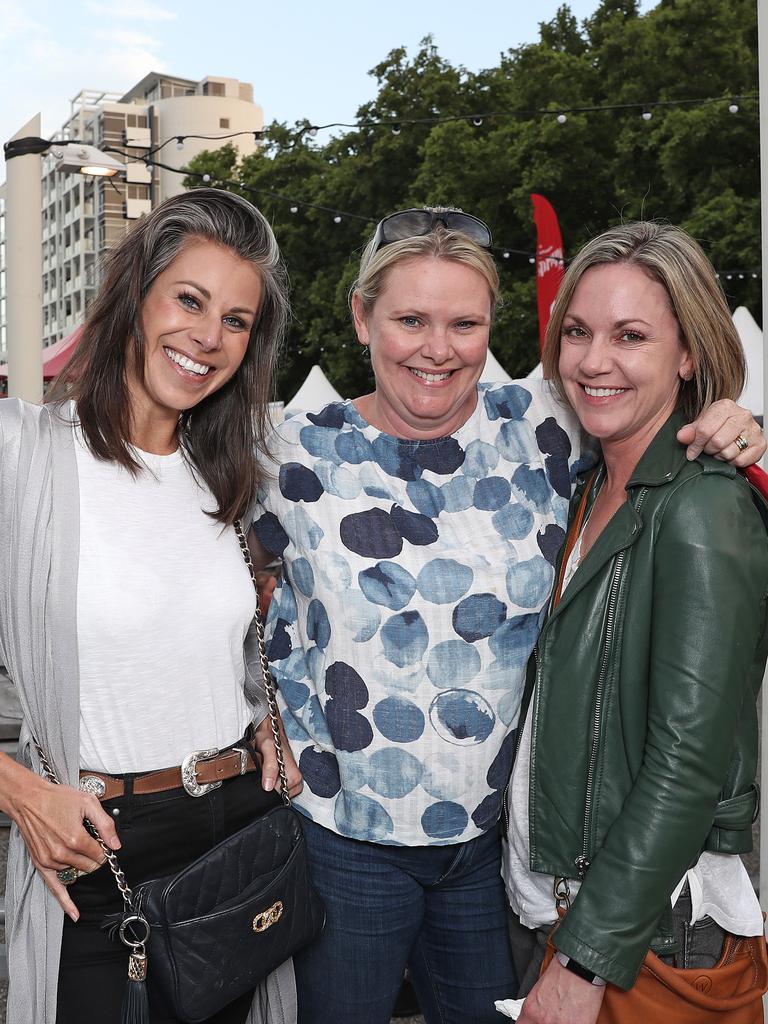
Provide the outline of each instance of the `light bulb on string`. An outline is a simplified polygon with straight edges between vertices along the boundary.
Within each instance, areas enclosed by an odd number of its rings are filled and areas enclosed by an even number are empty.
[[[739,112],[739,105],[735,102],[731,102],[728,107],[729,114],[735,114]]]
[[[727,274],[726,277],[727,280],[732,280],[733,275],[731,274]]]
[[[510,252],[508,251],[504,251],[503,254],[503,258],[505,259],[509,259],[510,257]]]
[[[757,279],[758,276],[756,272],[755,274],[754,271],[751,276],[752,276],[753,279]]]
[[[334,223],[338,224],[342,222],[342,218],[339,214],[335,215],[333,219]]]
[[[316,137],[318,133],[318,127],[313,125],[308,128],[307,134],[312,137]]]
[[[472,119],[472,122],[475,127],[480,127],[483,123],[483,118],[478,116]]]
[[[741,273],[738,275],[739,279],[743,280],[745,277],[746,276],[742,273]]]
[[[653,115],[652,111],[646,108],[643,111],[641,116],[646,122],[651,120]]]
[[[290,212],[295,215],[298,211],[298,206],[294,204],[290,206]]]
[[[536,262],[536,258],[532,256],[528,259],[529,264],[535,264]]]
[[[391,126],[391,130],[393,135],[399,135],[401,132],[401,125],[396,123]]]
[[[211,179],[211,175],[208,173],[206,173],[202,175],[202,181],[205,183],[210,183]]]
[[[563,113],[561,113],[557,115],[556,119],[559,124],[563,124],[566,123],[567,119],[567,115]]]
[[[184,136],[178,136],[176,140],[176,149],[181,151],[184,147]]]

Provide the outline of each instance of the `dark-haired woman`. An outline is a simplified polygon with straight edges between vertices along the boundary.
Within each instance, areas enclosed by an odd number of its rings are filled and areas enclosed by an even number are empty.
[[[249,664],[255,596],[232,525],[247,509],[259,478],[255,456],[263,435],[272,370],[288,315],[285,272],[272,232],[259,211],[238,197],[213,190],[201,190],[171,198],[143,221],[110,255],[104,283],[88,318],[80,345],[44,408],[7,400],[0,406],[0,655],[17,687],[24,714],[18,763],[0,754],[0,806],[13,820],[7,895],[10,1024],[117,1023],[127,976],[127,952],[100,928],[105,915],[121,909],[121,898],[99,847],[82,825],[88,817],[114,851],[130,884],[176,871],[273,804],[276,768],[262,722],[266,711]],[[224,784],[193,800],[179,768],[190,753],[221,751],[198,764],[198,781],[222,778]],[[251,1005],[250,993],[215,1016],[217,1024],[241,1024]],[[174,1020],[150,986],[152,1022]],[[42,777],[36,743],[44,750],[62,785]],[[272,1009],[282,1022],[294,1013],[290,1002]],[[253,743],[264,750],[263,768],[258,772]],[[254,1019],[272,1020],[269,1010]]]

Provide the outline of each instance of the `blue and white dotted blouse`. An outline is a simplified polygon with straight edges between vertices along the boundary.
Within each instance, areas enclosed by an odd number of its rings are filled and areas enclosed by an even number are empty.
[[[479,386],[475,413],[454,435],[429,441],[403,440],[382,433],[364,421],[351,402],[339,402],[281,423],[272,440],[273,476],[260,492],[253,523],[263,546],[283,558],[285,575],[272,600],[267,625],[268,653],[279,688],[285,728],[306,784],[295,806],[319,824],[355,839],[414,846],[463,842],[495,824],[510,768],[525,671],[553,580],[553,564],[564,536],[568,504],[581,450],[581,432],[573,413],[555,400],[544,381]]]

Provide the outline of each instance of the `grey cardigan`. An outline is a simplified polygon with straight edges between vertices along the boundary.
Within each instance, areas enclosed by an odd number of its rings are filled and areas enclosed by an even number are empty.
[[[0,400],[0,657],[17,689],[23,716],[18,759],[31,770],[39,771],[38,759],[31,738],[34,734],[51,760],[61,782],[77,786],[79,766],[79,679],[76,618],[76,601],[79,554],[79,492],[71,418],[66,407],[29,405],[14,399]],[[18,830],[13,824],[9,852],[6,897],[6,931],[10,980],[6,1024],[55,1024],[58,969],[64,913],[34,867]],[[290,960],[266,979],[256,993],[248,1024],[296,1024],[296,995],[292,964]],[[246,696],[254,707],[254,722],[263,720],[267,706],[256,680],[261,678],[255,628],[251,628],[245,642]]]

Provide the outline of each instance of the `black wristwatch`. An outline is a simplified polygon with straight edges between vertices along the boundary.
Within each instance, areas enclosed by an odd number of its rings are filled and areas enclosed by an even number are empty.
[[[606,981],[595,973],[560,951],[556,951],[556,957],[558,961],[563,967],[589,983],[595,986],[601,987],[606,985]]]

